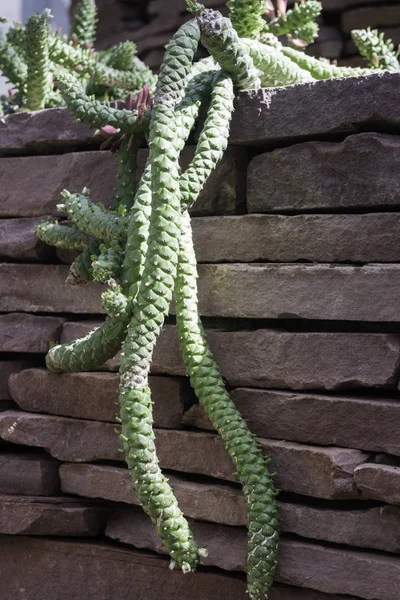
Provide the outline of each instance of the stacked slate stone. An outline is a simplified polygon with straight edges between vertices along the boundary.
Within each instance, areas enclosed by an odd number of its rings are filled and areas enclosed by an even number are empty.
[[[398,105],[399,74],[386,73],[361,79],[332,80],[238,95],[229,148],[192,211],[200,278],[200,303],[212,348],[236,404],[277,471],[281,528],[280,563],[269,600],[398,600],[400,585],[400,395],[398,389],[400,369],[400,196],[397,183],[400,161]],[[178,347],[173,309],[156,347],[151,374],[157,446],[160,462],[200,545],[209,549],[204,567],[194,574],[168,571],[168,560],[150,521],[138,506],[115,432],[119,356],[95,372],[54,374],[45,369],[44,355],[53,341],[70,341],[91,331],[103,317],[98,284],[71,286],[65,283],[71,256],[42,245],[33,233],[37,223],[53,215],[63,187],[75,192],[89,186],[93,200],[109,205],[117,169],[116,155],[99,151],[93,134],[62,109],[8,115],[0,126],[0,312],[0,566],[2,595],[11,600],[23,589],[28,600],[111,599],[152,598],[222,598],[245,600],[246,508],[229,456],[191,393]],[[141,148],[139,161],[143,169],[147,151]],[[189,162],[193,148],[187,147],[185,158]]]
[[[132,1],[122,0],[97,0],[100,15],[99,34],[99,43],[101,47],[107,47],[117,42],[132,39],[137,44],[139,55],[151,68],[155,69],[160,66],[164,53],[164,47],[178,27],[190,18],[185,10],[185,0],[136,0]],[[352,30],[370,27],[385,33],[385,36],[393,40],[395,47],[400,43],[400,3],[393,0],[322,0],[323,12],[319,20],[320,32],[318,39],[306,51],[312,55],[338,61],[338,65],[359,66],[366,66],[365,61],[361,58],[350,35]],[[205,0],[204,4],[208,7],[217,9],[222,12],[226,12],[226,3],[222,0]],[[288,7],[292,7],[296,0],[289,0]],[[73,0],[72,7],[78,3]]]

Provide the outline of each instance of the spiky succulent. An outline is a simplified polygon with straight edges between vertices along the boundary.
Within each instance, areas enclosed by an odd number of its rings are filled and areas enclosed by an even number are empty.
[[[353,30],[351,34],[353,41],[360,53],[368,62],[371,67],[385,69],[390,71],[399,70],[399,51],[394,49],[394,45],[391,39],[385,39],[384,33],[380,33],[375,29],[369,28],[365,30]]]
[[[104,52],[97,53],[93,48],[96,36],[97,8],[94,0],[80,0],[74,15],[70,37],[61,37],[60,33],[51,33],[47,21],[51,16],[50,11],[46,10],[41,14],[35,14],[30,17],[25,27],[18,23],[10,27],[6,35],[0,32],[0,70],[13,87],[16,93],[3,103],[11,108],[4,111],[10,112],[14,109],[36,110],[64,105],[62,98],[57,89],[55,82],[61,69],[74,74],[90,95],[110,101],[122,98],[130,91],[136,94],[146,82],[153,92],[156,79],[149,69],[136,57],[136,48],[133,42],[123,42]]]
[[[85,338],[51,348],[46,357],[47,368],[56,372],[91,370],[121,351],[119,408],[120,439],[136,493],[171,556],[171,567],[178,566],[185,572],[194,571],[207,551],[198,548],[173,492],[159,466],[154,441],[151,394],[148,377],[154,347],[175,293],[177,323],[182,353],[190,380],[203,408],[224,441],[237,470],[246,501],[249,536],[247,566],[248,589],[251,600],[265,600],[271,587],[278,558],[278,527],[276,493],[268,468],[269,458],[264,456],[229,396],[209,348],[198,310],[196,262],[192,243],[189,211],[227,146],[235,91],[293,84],[334,77],[359,76],[374,71],[332,66],[283,44],[273,33],[282,33],[291,39],[308,29],[310,40],[316,30],[311,25],[321,5],[310,0],[286,12],[286,2],[276,2],[281,14],[272,18],[261,34],[263,2],[230,1],[232,21],[192,0],[186,2],[194,18],[182,26],[168,45],[152,99],[151,92],[157,78],[134,61],[132,45],[124,44],[95,57],[82,43],[67,44],[54,37],[48,53],[73,71],[57,73],[57,85],[64,102],[79,120],[100,130],[105,137],[103,146],[118,154],[118,173],[116,189],[110,210],[92,202],[86,189],[80,194],[63,193],[63,203],[57,207],[67,215],[70,224],[41,223],[36,234],[50,245],[82,251],[71,266],[69,281],[75,284],[95,280],[108,285],[101,298],[106,320]],[[88,95],[87,79],[91,77],[91,86],[135,87],[142,83],[135,102],[130,94],[125,102],[103,103]],[[183,173],[179,165],[179,157],[200,113],[207,110],[192,162]],[[138,186],[136,182],[137,149],[146,137],[149,145],[149,157]],[[193,59],[200,40],[212,56],[194,63]],[[94,22],[92,17],[78,21],[90,32]],[[26,83],[29,76],[20,64],[19,78]],[[81,33],[78,42],[91,37]],[[126,68],[134,62],[134,71]]]

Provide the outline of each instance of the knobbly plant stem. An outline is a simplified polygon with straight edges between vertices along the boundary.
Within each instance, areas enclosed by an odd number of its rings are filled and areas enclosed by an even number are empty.
[[[88,189],[79,194],[64,192],[64,202],[59,206],[73,223],[70,227],[54,223],[40,224],[36,234],[52,246],[82,251],[71,267],[70,282],[98,281],[109,286],[102,295],[102,306],[107,316],[101,325],[84,338],[51,348],[46,358],[47,367],[55,372],[92,370],[121,351],[119,408],[120,439],[136,494],[171,556],[171,567],[178,566],[185,572],[194,571],[206,552],[198,548],[173,492],[159,467],[154,440],[152,406],[148,377],[154,347],[175,293],[177,323],[182,353],[193,388],[233,460],[246,500],[249,535],[247,566],[249,599],[262,600],[268,597],[278,559],[278,527],[276,495],[268,463],[229,396],[207,342],[198,309],[196,261],[192,244],[189,211],[227,147],[235,91],[296,84],[334,77],[360,76],[377,70],[336,67],[283,44],[275,35],[285,34],[292,41],[301,34],[305,41],[312,39],[317,29],[313,19],[319,12],[321,3],[308,0],[264,23],[263,10],[271,2],[230,0],[231,20],[193,0],[186,0],[194,18],[180,28],[169,44],[158,78],[136,58],[134,45],[128,42],[96,55],[91,49],[96,21],[92,0],[82,1],[71,42],[49,35],[48,59],[65,67],[56,76],[59,96],[78,119],[108,136],[102,147],[118,153],[117,185],[111,211],[90,200]],[[30,34],[28,29],[16,32],[8,40],[0,37],[0,66],[19,82],[21,94],[26,94],[30,71],[15,52],[23,36]],[[202,109],[207,110],[192,162],[182,174],[178,159]],[[137,186],[137,152],[146,139],[150,154]],[[98,96],[118,96],[123,88],[132,91],[125,102],[103,103],[88,93],[94,90]],[[394,68],[392,48],[388,44],[380,53],[379,68]],[[193,62],[199,42],[211,53],[209,58]],[[36,93],[41,105],[49,101],[50,95]]]

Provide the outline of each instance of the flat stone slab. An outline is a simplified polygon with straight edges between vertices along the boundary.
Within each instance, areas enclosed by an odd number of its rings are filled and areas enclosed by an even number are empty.
[[[203,316],[266,319],[293,319],[336,320],[374,322],[400,322],[400,309],[397,302],[400,292],[400,265],[382,265],[352,266],[332,265],[220,264],[220,265],[199,265],[199,291],[200,311]],[[62,265],[49,265],[1,264],[0,269],[0,311],[59,312],[93,314],[102,312],[100,296],[103,286],[93,283],[80,286],[72,286],[65,283],[69,267]]]
[[[258,438],[262,451],[272,457],[272,470],[277,472],[276,486],[280,489],[304,495],[330,499],[337,498],[353,498],[358,496],[353,480],[354,468],[368,460],[368,455],[356,450],[302,445],[298,443]],[[46,447],[52,455],[64,461],[79,462],[98,460],[123,460],[122,454],[118,452],[118,440],[110,425],[95,423],[96,428],[85,422],[68,423],[66,418],[29,416],[13,418],[12,413],[0,413],[0,434],[5,440],[30,445]],[[197,474],[236,482],[235,469],[222,441],[218,436],[204,432],[172,431],[157,429],[156,434],[157,451],[162,468],[186,473]],[[73,439],[66,441],[59,439],[62,433],[67,440],[67,434]],[[15,425],[10,434],[10,422]]]
[[[60,489],[60,481],[58,472],[59,468],[58,462],[44,453],[9,453],[0,454],[0,494],[15,494],[31,496],[50,496],[58,493]]]
[[[0,315],[0,352],[15,352],[44,353],[48,351],[51,342],[59,338],[64,321],[66,320],[58,317],[42,316],[38,316],[22,313],[12,313],[4,315]]]
[[[382,27],[400,24],[400,7],[396,5],[390,5],[389,3],[382,2],[383,5],[357,8],[345,12],[342,17],[342,27],[344,32],[349,33],[354,29],[361,29],[372,25]]]
[[[400,365],[400,337],[392,334],[344,333],[293,333],[268,329],[259,329],[254,331],[228,331],[208,330],[207,334],[211,348],[224,378],[233,386],[243,386],[281,388],[329,390],[365,387],[391,388],[397,389]],[[153,356],[152,373],[182,375],[186,374],[180,351],[175,326],[165,326],[159,338]],[[62,344],[88,334],[99,322],[65,322],[61,337]],[[112,360],[104,368],[115,370],[118,368],[119,360]]]
[[[364,497],[381,501],[396,505],[400,505],[400,466],[371,463],[365,463],[365,465],[360,466],[355,469],[355,480],[358,488]]]
[[[400,539],[398,531],[400,515],[400,509],[396,507],[386,507],[363,510],[334,510],[304,506],[290,503],[279,503],[279,511],[280,531],[294,534],[307,538],[398,553],[400,549]],[[203,560],[204,564],[232,571],[245,570],[247,547],[247,530],[243,527],[234,527],[205,522],[191,521],[191,527],[198,545],[207,548],[209,555]],[[139,549],[150,550],[163,554],[167,553],[152,525],[150,519],[140,507],[121,507],[116,510],[107,522],[106,536],[117,541],[134,546]]]
[[[400,79],[400,73],[383,73],[357,78],[335,79],[290,86],[283,88],[263,89],[252,93],[241,92],[236,101],[231,128],[230,143],[255,147],[272,147],[282,143],[294,142],[315,137],[324,137],[355,133],[361,131],[383,129],[396,133],[400,131],[400,117],[396,107],[397,95]]]
[[[109,152],[89,151],[87,152],[74,152],[44,156],[35,156],[0,159],[0,217],[36,217],[44,215],[60,216],[56,206],[62,202],[61,192],[66,188],[71,192],[79,192],[85,187],[90,188],[90,196],[93,201],[102,203],[107,207],[111,207],[117,174],[117,157]],[[244,148],[229,148],[215,169],[191,211],[192,214],[202,215],[215,214],[233,214],[245,211],[246,170],[247,156]],[[181,159],[182,169],[187,167],[194,154],[194,147],[190,146],[184,149]],[[139,150],[138,163],[138,176],[143,169],[148,155],[147,150]],[[0,124],[0,155],[1,153],[1,122]]]
[[[44,499],[37,497],[25,497],[9,496],[0,496],[0,533],[11,535],[24,535],[87,536],[101,535],[104,530],[106,519],[111,510],[89,502],[83,502],[74,498],[65,497]]]
[[[84,125],[75,122],[74,116],[66,109],[55,108],[55,109],[32,112],[23,112],[3,117],[0,123],[0,155],[8,156],[26,154],[50,154],[54,152],[71,150],[82,145],[88,147],[98,146],[99,142],[93,138],[94,131]]]
[[[57,374],[44,369],[27,369],[10,377],[9,384],[11,395],[20,408],[27,411],[67,416],[75,418],[115,422],[117,409],[116,404],[118,397],[119,374],[110,373],[65,373]],[[191,395],[186,381],[181,378],[150,376],[150,386],[152,391],[154,424],[156,427],[177,428],[181,426],[184,412],[191,402]]]
[[[247,600],[245,578],[234,577],[222,572],[198,571],[187,577],[179,570],[169,571],[169,560],[115,545],[96,542],[66,541],[20,536],[0,536],[0,548],[2,556],[2,591],[9,600],[19,598],[21,587],[26,600],[37,600],[42,597],[48,600],[60,600],[60,589],[65,599],[106,600],[113,598],[120,600],[132,600],[132,592],[136,598],[144,598],[174,600],[178,597],[194,600],[203,600],[207,598],[223,598],[225,593],[230,600]],[[289,600],[289,596],[281,596],[277,595],[270,600]]]
[[[22,369],[29,368],[35,366],[35,360],[17,359],[19,360],[0,360],[0,398],[3,400],[11,400],[11,396],[9,390],[9,378],[11,374],[20,372]]]
[[[300,442],[341,446],[391,454],[400,456],[400,398],[378,398],[305,394],[246,388],[232,390],[231,396],[241,414],[246,420],[251,430],[258,435],[267,438],[285,439]],[[199,404],[195,404],[185,413],[184,422],[190,426],[205,429],[213,429]]]
[[[400,166],[400,141],[398,136],[372,133],[364,133],[347,137],[344,141],[339,143],[321,142],[306,142],[257,156],[249,164],[247,184],[247,206],[250,213],[270,212],[338,211],[353,209],[366,211],[376,208],[388,207],[393,208],[400,206],[400,193],[395,185],[395,174]]]
[[[340,262],[365,263],[372,262],[400,262],[400,213],[372,213],[364,214],[297,215],[293,216],[255,214],[251,215],[200,218],[192,218],[192,224],[196,254],[198,262],[212,263],[217,262],[291,262],[302,261],[335,263]],[[255,211],[262,212],[266,202],[275,202],[275,194],[265,194],[265,188],[271,184],[271,173],[269,168],[264,172],[260,167],[260,185],[253,184],[254,180],[248,177],[248,187],[255,185],[248,197],[249,210],[256,202]],[[260,158],[272,156],[275,152],[255,158],[250,164],[250,173],[255,171],[255,164]],[[298,199],[302,204],[305,196],[291,193],[288,202]],[[297,152],[296,160],[291,162],[291,174],[297,166]],[[303,179],[296,179],[296,185],[301,186]],[[286,186],[288,177],[279,182]],[[354,239],[355,230],[357,234],[357,244]],[[315,179],[307,184],[313,185]]]
[[[60,265],[40,265],[12,264],[2,263],[0,267],[0,311],[7,312],[15,311],[34,312],[98,313],[102,312],[101,301],[101,294],[105,287],[100,284],[90,283],[78,286],[66,284],[69,267]]]
[[[93,201],[106,201],[109,206],[113,197],[117,171],[117,161],[115,156],[108,152],[75,152],[48,156],[36,156],[0,159],[0,217],[35,217],[45,215],[58,215],[56,205],[62,202],[61,192],[66,188],[71,192],[81,192],[84,187],[89,187]]]
[[[54,255],[54,250],[39,240],[35,234],[35,227],[41,222],[48,219],[46,217],[39,217],[35,218],[26,218],[0,219],[0,260],[14,261],[37,262]]]

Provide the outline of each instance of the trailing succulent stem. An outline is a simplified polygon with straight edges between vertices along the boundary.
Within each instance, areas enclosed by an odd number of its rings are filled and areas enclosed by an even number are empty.
[[[360,53],[368,62],[371,67],[385,69],[391,71],[399,70],[399,51],[395,50],[393,42],[389,39],[385,40],[384,33],[379,34],[379,31],[369,28],[365,30],[353,30],[351,34],[352,39]]]
[[[68,282],[76,284],[94,280],[107,286],[101,297],[106,320],[85,338],[51,348],[46,357],[47,368],[56,372],[94,370],[120,351],[120,439],[136,493],[171,557],[171,567],[178,566],[185,572],[194,571],[206,552],[198,548],[167,479],[160,470],[154,441],[152,403],[148,377],[154,347],[175,292],[176,316],[181,348],[190,380],[203,408],[224,441],[237,470],[246,501],[249,534],[247,565],[249,597],[253,600],[267,599],[277,563],[278,524],[275,488],[267,466],[270,460],[264,456],[229,396],[207,342],[198,310],[196,262],[192,243],[189,211],[227,147],[235,91],[289,85],[336,77],[362,76],[375,70],[338,67],[305,54],[292,46],[302,46],[315,39],[320,3],[308,0],[287,11],[285,0],[277,1],[277,15],[270,0],[229,0],[231,20],[193,0],[186,0],[194,18],[182,26],[169,44],[158,78],[136,57],[134,45],[127,41],[99,54],[92,50],[96,20],[95,3],[87,0],[80,3],[69,42],[49,33],[43,16],[38,15],[23,29],[16,28],[7,38],[0,36],[0,65],[9,78],[18,82],[18,96],[36,108],[63,101],[80,121],[100,130],[105,137],[102,147],[117,153],[118,169],[116,189],[110,210],[90,199],[88,189],[78,193],[63,192],[63,203],[57,207],[69,217],[70,224],[41,223],[36,235],[52,246],[81,252],[71,266]],[[372,57],[371,43],[379,60],[369,58],[371,65],[380,69],[397,69],[397,57],[389,43],[362,37],[363,53]],[[37,21],[41,26],[34,36],[40,42],[42,67],[32,80],[28,45],[20,56],[17,51]],[[199,116],[205,114],[193,158],[185,172],[181,172],[179,158]],[[137,183],[138,150],[147,139],[150,154],[140,179]],[[57,90],[46,91],[42,60],[49,62],[48,72],[57,72]],[[194,56],[200,41],[211,55],[194,63]],[[115,98],[123,94],[128,96],[111,104],[98,99]],[[266,7],[269,23],[262,19]]]
[[[198,310],[197,291],[197,269],[192,240],[189,215],[185,213],[182,224],[178,271],[175,286],[176,314],[180,344],[187,371],[193,388],[208,417],[224,441],[227,449],[237,469],[237,474],[242,485],[246,500],[248,528],[248,538],[247,573],[249,595],[252,600],[263,600],[273,581],[273,577],[278,560],[278,514],[274,486],[267,467],[271,459],[263,456],[253,436],[230,398],[209,347]]]

